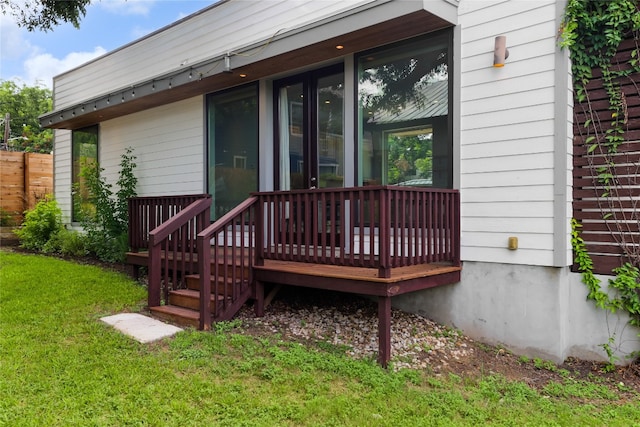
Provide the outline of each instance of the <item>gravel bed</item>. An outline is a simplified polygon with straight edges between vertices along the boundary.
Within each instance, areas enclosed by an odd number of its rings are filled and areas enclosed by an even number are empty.
[[[265,317],[255,318],[250,308],[245,308],[238,314],[246,328],[262,330],[266,333],[280,334],[285,339],[328,343],[340,348],[344,348],[345,354],[355,358],[377,358],[378,341],[377,336],[377,303],[372,300],[348,294],[315,291],[310,289],[283,288],[265,311]],[[460,360],[473,353],[471,341],[457,331],[440,325],[424,317],[392,309],[391,343],[391,359],[393,368],[428,369],[436,373],[444,369],[452,362]]]

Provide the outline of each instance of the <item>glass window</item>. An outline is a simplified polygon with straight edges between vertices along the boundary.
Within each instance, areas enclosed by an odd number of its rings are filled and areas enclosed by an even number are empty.
[[[424,37],[358,55],[359,145],[358,182],[363,185],[400,185],[452,188],[452,133],[449,104],[451,89],[449,77],[450,67],[450,30],[446,34]]]
[[[249,197],[250,193],[258,190],[258,85],[251,85],[227,91],[210,95],[207,100],[208,112],[208,189],[213,198],[212,215],[213,220],[219,218]]]
[[[97,125],[72,131],[72,182],[73,186],[72,197],[72,220],[77,222],[81,211],[90,211],[92,208],[87,187],[84,180],[81,175],[83,168],[89,165],[94,164],[98,161],[98,133],[99,127]]]

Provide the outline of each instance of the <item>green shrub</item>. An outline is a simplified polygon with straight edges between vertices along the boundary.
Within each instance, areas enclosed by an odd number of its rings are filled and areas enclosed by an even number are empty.
[[[99,259],[108,262],[120,262],[124,260],[124,256],[128,248],[128,242],[127,233],[121,234],[114,236],[108,230],[97,227],[91,227],[89,228],[85,228],[86,233],[86,247],[87,251]]]
[[[81,257],[87,255],[86,244],[86,236],[74,230],[70,230],[62,228],[50,238],[48,242],[44,246],[42,250],[46,253],[53,253],[75,257]]]
[[[61,230],[64,229],[62,222],[62,212],[54,198],[50,196],[46,196],[45,198],[38,202],[32,210],[26,212],[24,221],[22,227],[14,231],[19,238],[21,247],[31,250],[43,251],[48,241]]]
[[[128,198],[136,196],[136,190],[137,180],[133,172],[136,166],[131,148],[127,148],[121,157],[119,177],[116,183],[118,188],[114,193],[112,184],[108,183],[102,174],[104,170],[98,163],[90,163],[82,169],[81,174],[85,181],[89,195],[90,207],[78,206],[80,214],[80,222],[86,234],[86,249],[100,260],[111,262],[123,261],[128,247]]]

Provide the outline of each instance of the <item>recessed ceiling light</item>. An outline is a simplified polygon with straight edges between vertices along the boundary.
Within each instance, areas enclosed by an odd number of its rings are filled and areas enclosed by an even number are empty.
[[[344,49],[344,46],[342,45],[336,45],[336,49],[340,50]]]

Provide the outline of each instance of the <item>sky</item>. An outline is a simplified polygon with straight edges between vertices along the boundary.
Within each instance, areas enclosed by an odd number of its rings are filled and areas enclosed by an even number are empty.
[[[67,23],[54,27],[52,31],[47,32],[37,31],[31,32],[17,26],[10,16],[0,14],[0,80],[13,80],[19,85],[52,87],[52,78],[55,76],[120,47],[212,4],[216,0],[92,0],[92,4],[87,7],[87,13],[80,21],[79,30]],[[11,0],[12,3],[26,4],[38,0]]]

